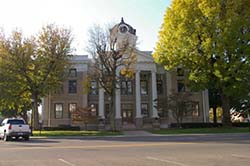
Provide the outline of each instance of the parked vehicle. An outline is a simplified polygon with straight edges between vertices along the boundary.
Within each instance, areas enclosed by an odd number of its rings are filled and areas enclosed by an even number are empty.
[[[8,141],[12,139],[13,137],[17,139],[21,137],[25,140],[28,141],[31,134],[31,130],[29,125],[22,119],[12,118],[7,118],[3,120],[0,126],[0,139],[1,137],[4,141]]]

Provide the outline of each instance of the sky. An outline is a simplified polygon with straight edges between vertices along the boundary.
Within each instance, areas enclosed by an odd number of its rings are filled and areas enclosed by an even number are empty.
[[[88,31],[94,24],[98,24],[102,26],[109,24],[119,23],[122,16],[125,22],[131,25],[136,31],[138,38],[138,49],[145,51],[153,51],[157,41],[158,35],[164,16],[166,8],[170,5],[171,0],[0,0],[0,28],[3,28],[4,32],[8,34],[15,29],[20,29],[27,36],[37,34],[43,25],[53,23],[71,29],[74,39],[72,46],[76,49],[75,54],[82,55],[87,55],[86,49],[88,38]]]

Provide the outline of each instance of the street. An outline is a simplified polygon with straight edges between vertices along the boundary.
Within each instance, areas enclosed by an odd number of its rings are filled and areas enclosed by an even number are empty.
[[[209,135],[190,135],[154,136],[126,136],[104,137],[84,137],[62,138],[33,138],[29,141],[12,141],[8,142],[0,141],[0,166],[28,166],[26,165],[35,166],[105,166],[178,166],[236,166],[234,165],[246,166],[250,166],[250,134],[211,134]]]

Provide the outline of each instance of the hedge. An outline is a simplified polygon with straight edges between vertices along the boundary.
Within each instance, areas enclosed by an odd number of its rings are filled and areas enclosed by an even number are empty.
[[[222,123],[215,123],[217,124],[213,123],[182,123],[181,126],[183,128],[216,128],[223,127]],[[238,122],[240,123],[232,123],[232,127],[250,127],[250,123],[242,122]],[[177,123],[171,123],[170,126],[170,128],[178,128],[178,127]]]
[[[50,131],[62,130],[71,131],[80,131],[80,127],[78,126],[63,125],[60,125],[56,127],[43,127],[43,130]]]

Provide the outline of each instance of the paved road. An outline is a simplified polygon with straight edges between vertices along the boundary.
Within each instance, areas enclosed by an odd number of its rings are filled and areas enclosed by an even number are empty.
[[[237,166],[250,166],[250,134],[222,134],[220,135],[207,135],[155,136],[135,136],[101,137],[86,137],[63,138],[57,139],[53,138],[45,139],[32,139],[28,142],[22,141],[0,142],[0,166],[45,166],[118,166]]]

